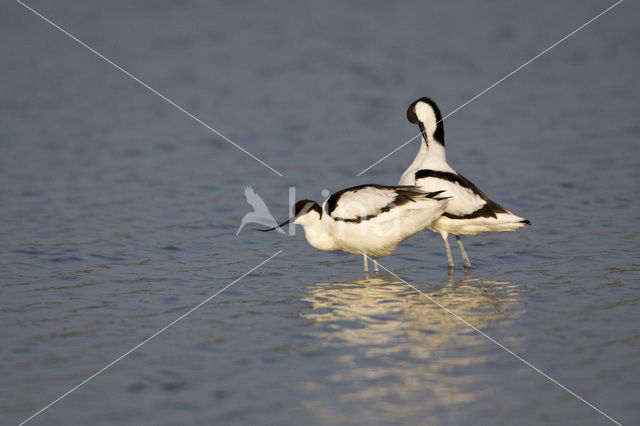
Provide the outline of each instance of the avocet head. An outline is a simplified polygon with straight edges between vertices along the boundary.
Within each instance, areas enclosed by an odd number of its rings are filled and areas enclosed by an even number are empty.
[[[314,222],[320,220],[322,213],[321,207],[315,201],[309,200],[302,200],[295,203],[293,216],[289,219],[275,227],[267,229],[259,230],[264,232],[271,231],[284,226],[293,221],[293,223],[303,226]]]
[[[294,206],[294,214],[293,221],[295,224],[304,225],[316,221],[320,220],[322,214],[322,210],[319,204],[314,201],[310,200],[302,200],[297,202]]]
[[[438,107],[434,101],[427,97],[423,97],[413,102],[409,107],[407,111],[407,118],[410,122],[418,125],[427,143],[431,140],[435,140],[444,146],[444,128],[442,122],[442,116]]]

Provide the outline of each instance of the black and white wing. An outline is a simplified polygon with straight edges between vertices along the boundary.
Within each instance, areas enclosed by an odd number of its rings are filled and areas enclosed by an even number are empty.
[[[325,202],[323,207],[325,212],[337,221],[354,222],[358,223],[375,218],[381,214],[390,211],[395,207],[427,198],[442,199],[437,196],[443,191],[437,191],[433,193],[427,193],[414,186],[384,186],[371,184],[363,185],[342,190],[331,195]]]
[[[415,173],[415,184],[423,190],[428,191],[443,190],[442,195],[447,196],[451,198],[445,213],[442,215],[454,219],[470,219],[479,217],[496,218],[498,213],[504,213],[511,214],[506,209],[490,199],[470,181],[461,175],[454,172],[450,172],[430,170],[420,170]]]

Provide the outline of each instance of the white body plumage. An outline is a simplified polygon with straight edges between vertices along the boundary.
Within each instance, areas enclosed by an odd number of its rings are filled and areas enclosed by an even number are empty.
[[[342,191],[335,199],[335,207],[330,206],[331,196],[324,202],[322,208],[327,212],[333,208],[329,214],[323,214],[321,220],[323,225],[334,240],[339,249],[354,254],[365,254],[372,257],[389,255],[402,241],[427,227],[444,212],[448,201],[438,196],[430,196],[415,189],[367,185],[358,188]]]
[[[377,273],[377,257],[388,255],[403,241],[412,235],[425,229],[445,211],[448,201],[446,197],[439,196],[442,191],[427,193],[413,186],[397,186],[389,187],[377,185],[364,185],[340,191],[331,195],[321,206],[310,200],[297,201],[291,221],[303,227],[307,241],[314,247],[320,250],[340,250],[355,254],[361,254],[364,258],[365,272],[368,271],[367,257],[373,258]]]

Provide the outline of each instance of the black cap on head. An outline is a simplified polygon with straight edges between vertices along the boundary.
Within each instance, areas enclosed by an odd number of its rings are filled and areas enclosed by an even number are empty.
[[[442,116],[440,111],[438,107],[435,102],[431,99],[427,97],[423,97],[413,102],[409,107],[407,111],[407,118],[409,122],[419,125],[423,134],[425,130],[421,124],[422,124],[417,116],[415,108],[417,104],[421,102],[428,104],[432,108],[434,112],[437,125],[434,134],[434,138],[444,145],[444,127],[442,123]]]
[[[294,218],[295,218],[312,210],[316,211],[320,216],[322,213],[321,207],[314,201],[304,199],[306,200],[301,200],[295,203],[294,208]]]

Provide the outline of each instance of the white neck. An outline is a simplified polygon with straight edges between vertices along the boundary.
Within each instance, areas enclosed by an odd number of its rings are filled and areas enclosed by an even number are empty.
[[[314,218],[314,220],[306,220],[299,224],[303,226],[306,239],[310,245],[317,249],[328,251],[339,250],[333,238],[328,233],[326,224],[318,218]]]
[[[416,171],[425,169],[450,172],[456,173],[448,164],[446,161],[446,154],[445,147],[440,143],[434,139],[432,135],[429,136],[429,141],[428,146],[422,135],[420,148],[414,160],[402,176],[399,183],[402,185],[411,185],[415,184],[415,179],[414,175]]]
[[[420,168],[445,171],[453,171],[446,161],[446,154],[445,147],[439,142],[434,139],[432,135],[429,135],[428,145],[422,136],[420,149],[416,159],[421,156],[422,162]]]

